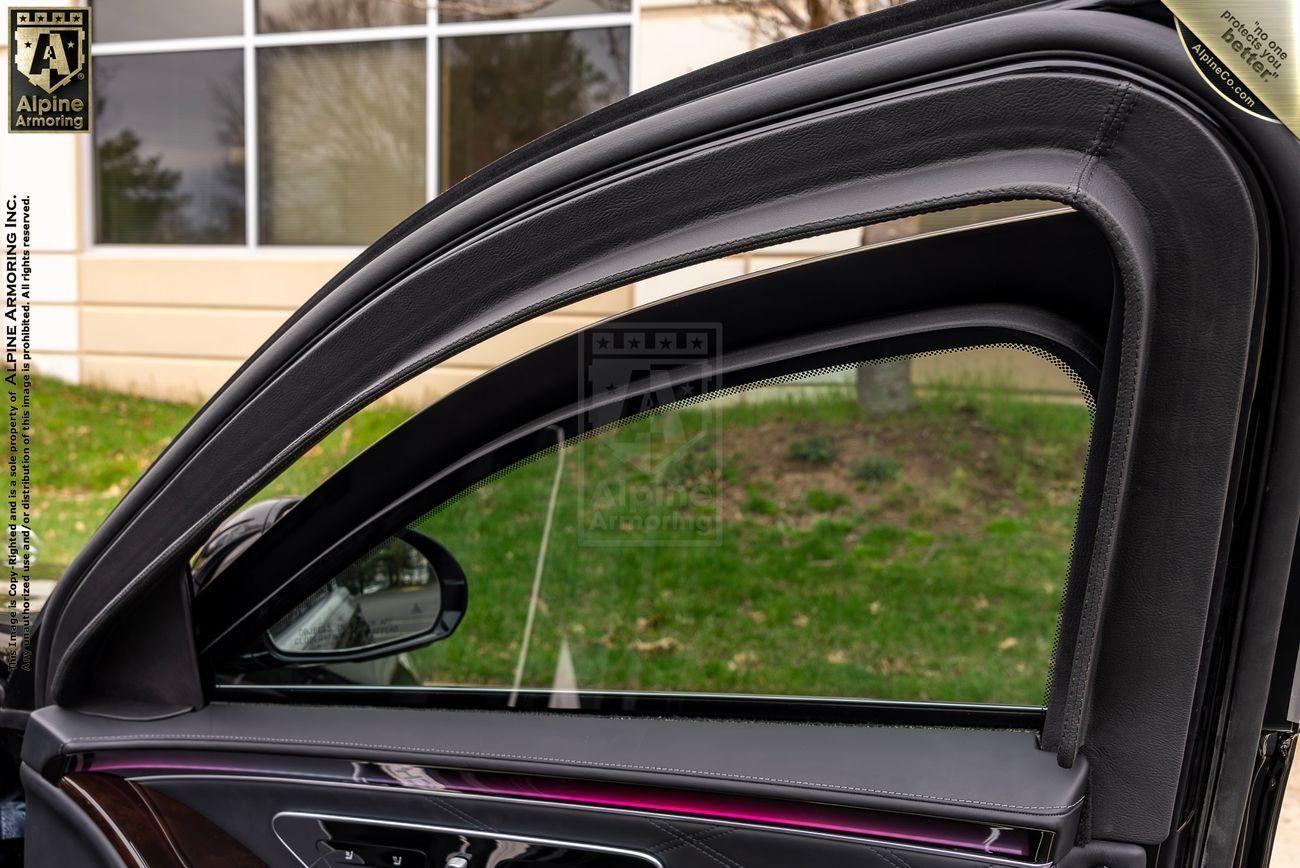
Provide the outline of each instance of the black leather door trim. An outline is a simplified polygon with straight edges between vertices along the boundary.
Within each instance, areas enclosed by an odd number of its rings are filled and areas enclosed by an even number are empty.
[[[1044,718],[1043,707],[772,695],[579,690],[571,694],[578,704],[577,713],[693,718],[857,724],[943,726],[1041,731]],[[416,687],[412,686],[218,684],[213,695],[214,701],[289,704],[375,706],[487,711],[513,710],[549,712],[555,693],[549,689],[519,688]]]
[[[430,831],[468,836],[483,836],[488,833],[495,838],[528,844],[539,844],[590,852],[627,856],[658,868],[665,868],[658,858],[635,850],[588,844],[577,841],[527,835],[517,835],[501,832],[485,833],[482,828],[426,823],[408,822],[333,814],[327,814],[293,811],[281,811],[272,818],[272,828],[286,849],[295,856],[304,868],[311,868],[298,854],[304,850],[292,845],[286,838],[291,832],[291,825],[288,821],[303,819],[310,821],[335,821],[361,823],[378,828]]]
[[[875,868],[1043,868],[1055,861],[1029,862],[899,843],[767,827],[757,824],[728,823],[609,809],[555,805],[496,798],[463,798],[435,792],[401,792],[350,784],[304,784],[295,780],[158,777],[139,781],[241,829],[248,846],[263,853],[283,852],[281,840],[271,831],[271,816],[288,810],[467,827],[481,834],[500,832],[546,837],[561,829],[565,838],[648,852],[670,868],[707,868],[780,865],[861,865]]]
[[[690,789],[741,796],[818,802],[1042,829],[1072,842],[1087,778],[1086,762],[1064,770],[1025,732],[575,716],[562,714],[216,704],[174,719],[145,724],[117,721],[49,707],[34,714],[24,742],[24,762],[54,778],[80,755],[129,752],[198,751],[217,763],[222,753],[262,756],[268,771],[285,764],[288,756],[318,760],[388,762],[577,778],[637,786]]]
[[[914,845],[884,840],[786,829],[754,823],[709,820],[711,826],[775,833],[793,833],[816,839],[849,843],[898,852],[900,859],[910,853],[977,859],[983,865],[1010,868],[1045,868],[1053,863],[1009,859],[987,854],[958,854],[942,848]],[[284,811],[275,815],[272,822],[278,837],[288,850],[295,852],[281,830],[281,818],[301,817],[330,820],[351,820],[379,826],[413,829],[423,829],[472,835],[494,835],[526,842],[592,848],[579,842],[484,831],[481,827],[420,823],[411,823],[341,815],[327,815],[296,811]],[[691,818],[661,813],[585,807],[581,809],[667,823],[691,822]],[[524,800],[482,796],[471,799],[509,803],[523,807],[530,804],[540,807],[561,810],[574,807],[558,803],[530,802]],[[605,851],[629,855],[663,868],[663,862],[654,856],[634,850],[600,847]],[[139,778],[140,782],[182,781],[186,778]]]

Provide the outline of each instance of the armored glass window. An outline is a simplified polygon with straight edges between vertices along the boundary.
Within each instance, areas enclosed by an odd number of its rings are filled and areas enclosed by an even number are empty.
[[[665,403],[567,442],[497,471],[409,524],[409,532],[438,542],[462,568],[471,601],[453,635],[405,653],[325,672],[289,668],[245,675],[244,680],[294,684],[319,677],[374,684],[399,683],[557,696],[610,691],[804,696],[1040,705],[1050,669],[1092,425],[1090,396],[1066,367],[1037,350],[1001,344],[859,366],[847,365]],[[613,338],[609,371],[592,350],[593,389],[635,374],[625,335]],[[339,631],[365,599],[328,605],[320,595],[309,618],[296,611],[276,628],[335,620]],[[903,387],[886,403],[878,387],[889,378]],[[709,344],[708,326],[686,336]]]

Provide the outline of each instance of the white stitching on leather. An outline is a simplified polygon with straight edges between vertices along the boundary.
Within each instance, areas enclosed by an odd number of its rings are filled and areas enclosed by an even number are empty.
[[[459,750],[444,748],[430,749],[408,746],[325,740],[281,738],[270,739],[237,735],[209,736],[198,734],[162,734],[148,733],[147,738],[151,741],[182,740],[198,740],[221,743],[229,741],[252,742],[271,745],[291,744],[357,748],[377,750],[415,752],[428,755],[446,755],[459,757],[516,760],[551,763],[579,767],[602,768],[690,775],[719,779],[730,779],[818,788],[883,796],[999,808],[1024,812],[1063,812],[1072,810],[1082,804],[1083,798],[1067,805],[1028,806],[964,799],[957,797],[900,792],[826,783],[667,767],[601,762],[597,763],[565,758]],[[65,743],[65,749],[78,744],[99,744],[112,741],[137,741],[144,737],[139,734],[74,738]]]
[[[740,863],[718,850],[704,843],[710,834],[699,835],[685,833],[667,824],[652,820],[651,825],[676,837],[682,844],[698,851],[712,861],[727,868],[745,868]],[[729,829],[724,834],[729,834],[733,830]],[[714,838],[723,836],[714,834]]]

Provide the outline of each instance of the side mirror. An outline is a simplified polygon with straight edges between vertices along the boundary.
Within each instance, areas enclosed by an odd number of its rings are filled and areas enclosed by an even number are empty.
[[[468,595],[464,573],[449,552],[433,539],[410,528],[393,535],[335,576],[272,626],[266,634],[266,648],[271,657],[283,663],[314,664],[365,661],[444,639],[456,629],[465,614]]]

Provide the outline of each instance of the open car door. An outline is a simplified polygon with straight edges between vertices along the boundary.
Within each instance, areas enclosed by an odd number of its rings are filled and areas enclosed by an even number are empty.
[[[10,680],[5,724],[21,736],[21,777],[28,803],[28,866],[590,865],[689,868],[861,865],[885,868],[1055,864],[1067,868],[1264,865],[1294,742],[1296,653],[1294,555],[1300,508],[1300,332],[1294,253],[1300,216],[1300,145],[1283,127],[1241,112],[1204,87],[1159,4],[923,0],[760,50],[631,97],[527,146],[454,187],[372,246],[317,294],[216,395],[123,500],[58,585],[38,630],[31,681]],[[344,573],[398,536],[417,549],[440,579],[434,638],[449,650],[494,603],[487,580],[453,563],[462,553],[419,531],[422,520],[516,467],[541,468],[543,517],[565,486],[548,461],[646,412],[882,360],[986,346],[1019,346],[1057,362],[1094,408],[1051,682],[1043,706],[568,688],[564,701],[522,690],[450,689],[302,676],[310,663],[367,666],[412,648],[401,631],[384,635]],[[740,251],[925,212],[1027,198],[1061,206],[1050,215],[915,239],[803,263],[679,295],[547,344],[445,397],[285,510],[227,564],[196,584],[190,562],[221,521],[350,414],[403,381],[515,324],[604,290]],[[583,389],[578,373],[603,338],[619,346],[650,333],[680,348],[644,375]]]

